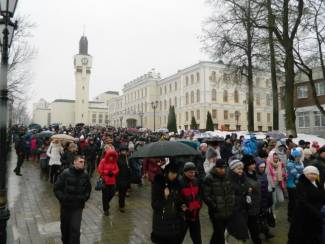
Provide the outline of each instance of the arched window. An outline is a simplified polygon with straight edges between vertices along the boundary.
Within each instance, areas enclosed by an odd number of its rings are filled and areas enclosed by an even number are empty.
[[[239,103],[239,95],[237,90],[235,90],[234,95],[234,101],[235,103]]]
[[[228,100],[228,92],[225,90],[224,89],[223,100],[225,102],[229,101]]]
[[[186,106],[189,102],[189,96],[187,92],[186,95]]]
[[[217,99],[217,94],[216,89],[212,89],[212,101],[216,101]]]
[[[200,73],[198,71],[196,74],[196,79],[198,83],[200,80]]]
[[[194,103],[194,91],[191,91],[191,103]]]
[[[197,89],[197,96],[196,94],[197,98],[197,101],[199,104],[200,100],[200,91],[201,90]]]
[[[168,101],[164,100],[164,110],[168,109],[167,108],[167,102]]]

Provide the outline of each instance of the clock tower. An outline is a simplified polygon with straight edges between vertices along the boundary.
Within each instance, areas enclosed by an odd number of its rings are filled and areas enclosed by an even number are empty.
[[[75,124],[80,123],[88,124],[89,122],[88,114],[89,106],[89,83],[91,71],[92,63],[92,57],[88,53],[88,42],[87,37],[83,35],[79,42],[79,54],[75,55],[74,58],[75,80]]]

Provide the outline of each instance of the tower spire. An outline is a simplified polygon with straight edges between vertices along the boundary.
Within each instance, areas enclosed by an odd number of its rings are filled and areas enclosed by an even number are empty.
[[[83,35],[80,40],[79,43],[79,54],[82,55],[88,55],[88,40],[86,36],[84,35]]]

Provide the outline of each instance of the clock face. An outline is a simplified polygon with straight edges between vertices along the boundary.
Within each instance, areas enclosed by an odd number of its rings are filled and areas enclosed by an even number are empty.
[[[84,58],[81,59],[81,61],[83,65],[87,65],[88,63],[88,59],[84,57]]]

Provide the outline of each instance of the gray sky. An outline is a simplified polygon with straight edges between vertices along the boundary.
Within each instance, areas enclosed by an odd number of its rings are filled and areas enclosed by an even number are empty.
[[[208,60],[208,56],[200,51],[202,46],[198,37],[201,33],[202,22],[209,14],[208,7],[204,0],[58,0],[54,1],[34,0],[25,1],[20,0],[17,13],[21,15],[30,15],[30,19],[36,23],[32,43],[38,50],[38,54],[32,65],[33,74],[32,103],[41,98],[51,101],[57,98],[74,99],[74,88],[73,55],[78,52],[78,44],[85,24],[89,45],[89,52],[93,57],[93,69],[90,84],[90,98],[100,93],[109,90],[121,91],[123,84],[147,72],[152,68],[156,68],[165,77],[200,60]]]

